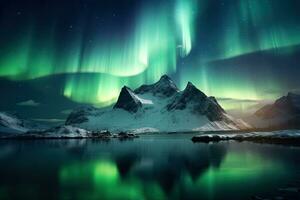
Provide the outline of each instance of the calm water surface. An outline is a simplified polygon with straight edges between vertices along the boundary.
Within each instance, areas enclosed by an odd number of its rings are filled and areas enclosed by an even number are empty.
[[[230,142],[224,142],[212,144],[205,144],[193,143],[190,139],[192,135],[177,135],[149,135],[130,141],[111,140],[107,142],[95,140],[47,140],[25,141],[0,141],[0,199],[70,199],[74,200],[105,199],[139,200],[146,199],[250,199],[254,195],[266,197],[284,196],[293,199],[300,198],[299,193],[295,188],[300,188],[300,148],[276,145]]]

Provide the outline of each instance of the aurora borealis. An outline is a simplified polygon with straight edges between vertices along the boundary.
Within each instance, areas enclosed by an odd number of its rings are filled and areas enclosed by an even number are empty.
[[[62,88],[58,93],[78,103],[89,103],[100,107],[109,105],[115,102],[120,90],[123,85],[135,88],[142,84],[155,82],[164,74],[170,75],[182,90],[189,80],[207,94],[216,96],[225,109],[240,109],[245,110],[261,101],[274,99],[290,91],[299,90],[300,81],[296,79],[300,74],[299,65],[300,25],[300,2],[296,0],[209,0],[142,0],[111,1],[97,0],[75,0],[71,2],[64,0],[41,1],[35,0],[12,0],[0,2],[0,77],[16,82],[31,80],[60,75],[66,75],[65,80],[61,82]]]

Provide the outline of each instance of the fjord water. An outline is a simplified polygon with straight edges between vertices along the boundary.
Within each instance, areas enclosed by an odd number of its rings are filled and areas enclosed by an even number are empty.
[[[264,144],[257,144],[245,142],[223,142],[210,144],[194,143],[190,140],[191,134],[146,135],[136,139],[127,141],[113,140],[108,141],[75,139],[69,140],[48,140],[0,141],[0,199],[76,199],[80,200],[97,199],[132,199],[136,200],[147,199],[250,199],[254,196],[263,196],[270,197],[288,195],[293,198],[299,198],[299,192],[292,190],[300,186],[300,148],[296,147]]]

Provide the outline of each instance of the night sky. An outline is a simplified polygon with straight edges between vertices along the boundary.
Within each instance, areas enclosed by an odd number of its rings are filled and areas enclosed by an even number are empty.
[[[265,103],[291,91],[298,92],[300,88],[300,0],[294,0],[137,0],[0,0],[0,86],[2,91],[17,93],[2,101],[1,109],[16,110],[26,107],[37,108],[44,106],[43,111],[52,107],[47,105],[50,99],[60,108],[60,112],[64,112],[79,103],[91,104],[101,107],[114,103],[122,86],[127,85],[134,89],[142,84],[155,82],[164,74],[170,75],[182,90],[189,80],[208,95],[216,96],[226,110],[234,112],[250,112]],[[67,100],[69,106],[63,106]]]

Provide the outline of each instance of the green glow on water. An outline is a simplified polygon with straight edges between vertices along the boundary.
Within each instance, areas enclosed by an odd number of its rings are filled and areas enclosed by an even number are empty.
[[[206,190],[208,195],[209,199],[213,199],[216,194],[217,189],[223,188],[224,189],[228,188],[228,192],[234,192],[233,189],[244,182],[248,182],[249,185],[253,185],[253,187],[258,187],[263,184],[262,177],[271,177],[275,174],[279,174],[284,173],[284,166],[280,163],[275,163],[252,153],[246,152],[242,154],[236,153],[231,153],[227,154],[227,155],[222,163],[219,167],[210,166],[204,174],[200,176],[196,182],[197,186],[203,190]],[[238,191],[242,193],[244,191]]]
[[[263,158],[256,156],[251,153],[240,154],[236,153],[231,153],[226,156],[223,162],[219,168],[212,167],[207,170],[205,174],[202,175],[198,181],[202,181],[210,183],[214,181],[240,181],[240,179],[254,179],[260,176],[267,171],[272,170],[273,172],[278,171],[282,169],[279,165],[273,165],[274,163],[263,160]]]
[[[142,184],[139,180],[132,178],[127,178],[124,180],[120,175],[116,164],[109,160],[99,160],[101,161],[92,162],[83,164],[83,165],[79,163],[77,164],[67,166],[61,169],[60,174],[60,180],[63,191],[62,197],[65,198],[88,199],[99,199],[101,196],[101,199],[130,199],[134,200],[149,199],[149,197],[156,199],[164,199],[164,193],[158,185],[151,183],[147,183],[144,188]],[[83,188],[86,189],[80,191],[72,190],[72,187],[84,184]]]
[[[227,190],[231,192],[243,182],[247,182],[248,185],[256,186],[256,184],[261,185],[265,181],[259,180],[264,176],[270,178],[275,174],[279,176],[284,172],[284,165],[264,158],[254,153],[246,152],[241,153],[228,153],[222,162],[220,166],[210,166],[197,178],[191,178],[188,171],[184,170],[182,178],[175,184],[170,192],[166,194],[158,182],[156,183],[151,180],[148,181],[138,178],[135,173],[128,173],[125,177],[121,177],[117,166],[115,162],[111,160],[101,160],[82,163],[75,163],[71,165],[64,166],[59,172],[61,190],[63,191],[62,196],[65,198],[71,198],[76,196],[79,199],[95,199],[101,197],[101,199],[163,199],[172,198],[177,199],[182,189],[190,192],[192,196],[200,193],[203,198],[213,199],[213,198],[219,190]],[[80,190],[72,189],[80,186]]]
[[[77,185],[81,183],[86,184],[86,191],[69,191],[62,195],[66,197],[70,195],[79,199],[95,199],[100,197],[104,199],[119,199],[123,197],[125,199],[142,199],[139,193],[132,184],[121,184],[119,174],[115,164],[109,161],[102,160],[98,162],[86,164],[82,166],[78,164],[61,169],[60,177],[62,185],[67,187],[71,185]]]

